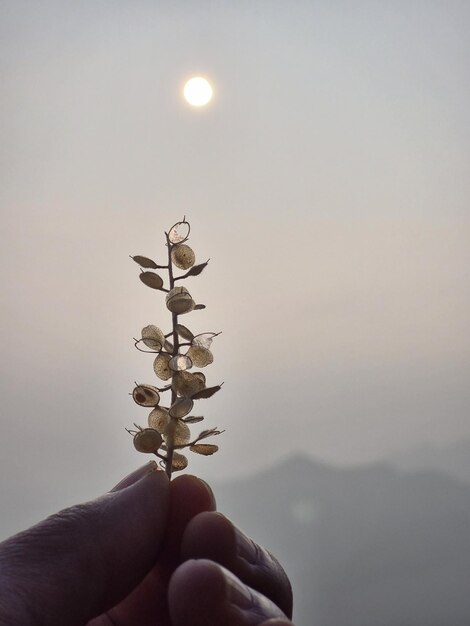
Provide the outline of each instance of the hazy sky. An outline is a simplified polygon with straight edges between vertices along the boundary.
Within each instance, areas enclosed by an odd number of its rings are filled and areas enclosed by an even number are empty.
[[[358,463],[383,458],[425,442],[438,445],[469,435],[470,192],[470,3],[452,0],[165,2],[155,1],[40,1],[4,0],[0,2],[1,80],[1,361],[2,433],[0,447],[0,495],[6,515],[5,533],[60,506],[96,495],[144,460],[123,428],[137,421],[145,425],[146,413],[127,396],[135,381],[153,383],[152,357],[135,352],[131,339],[149,322],[168,328],[170,319],[161,295],[143,286],[129,253],[165,258],[163,231],[185,214],[192,223],[192,243],[199,261],[212,258],[207,270],[187,287],[208,307],[181,320],[196,331],[223,330],[214,346],[215,362],[207,371],[209,382],[226,381],[222,392],[202,405],[208,424],[225,428],[216,457],[191,461],[190,469],[207,478],[222,478],[258,469],[293,451],[303,451],[333,463]],[[184,79],[201,72],[213,81],[216,96],[208,108],[196,111],[182,101]]]

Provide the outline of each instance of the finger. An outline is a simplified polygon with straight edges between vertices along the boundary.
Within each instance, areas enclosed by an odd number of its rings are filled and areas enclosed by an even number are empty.
[[[195,559],[209,559],[222,565],[233,573],[248,586],[257,590],[277,604],[288,617],[292,616],[292,589],[288,578],[278,561],[266,550],[258,545],[235,527],[231,521],[219,513],[202,513],[191,521],[185,531],[182,543],[182,556],[184,560]]]
[[[184,475],[170,481],[170,502],[167,529],[163,542],[164,546],[160,555],[158,562],[133,592],[107,614],[115,624],[137,624],[141,626],[153,626],[157,623],[168,624],[169,620],[167,591],[171,575],[180,560],[180,550],[181,538],[188,523],[194,516],[204,511],[215,510],[215,501],[212,491],[205,482],[191,475]]]
[[[263,623],[259,625],[261,626],[294,626],[291,621],[287,620],[289,619],[284,619],[276,617],[277,618],[272,619],[268,619],[268,621]]]
[[[171,579],[169,589],[169,607],[173,626],[219,626],[255,626],[271,618],[287,618],[280,609],[270,600],[256,591],[245,585],[230,572],[220,565],[208,560],[188,560],[176,570]]]
[[[84,624],[92,617],[104,611],[130,592],[152,567],[158,556],[166,527],[169,505],[169,484],[165,473],[151,468],[140,480],[110,493],[94,501],[72,507],[52,516],[39,524],[0,545],[0,585],[5,584],[8,591],[0,600],[0,623],[44,623],[50,626]],[[21,615],[27,615],[28,619],[21,621]]]
[[[181,558],[181,542],[187,526],[198,514],[216,511],[216,504],[214,494],[206,482],[192,475],[181,475],[170,482],[170,508],[168,529],[165,539],[165,546],[162,560],[168,559],[175,567]]]

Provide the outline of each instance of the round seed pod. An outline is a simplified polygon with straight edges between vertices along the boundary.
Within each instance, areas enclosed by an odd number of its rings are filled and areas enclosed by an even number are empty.
[[[162,437],[159,432],[151,428],[146,428],[136,433],[133,440],[134,446],[137,451],[145,453],[153,453],[157,451],[160,447],[162,443]]]
[[[163,279],[159,275],[155,273],[150,271],[145,271],[147,272],[142,272],[139,276],[140,280],[146,285],[154,289],[160,290],[163,285]]]
[[[214,337],[217,336],[215,333],[202,333],[193,337],[192,342],[192,346],[196,347],[200,347],[204,348],[209,349],[212,343]]]
[[[154,325],[148,325],[142,329],[141,334],[142,340],[145,345],[153,350],[160,351],[163,347],[166,341],[163,333],[160,328],[159,328]]]
[[[153,366],[154,371],[158,378],[162,380],[168,380],[172,377],[173,373],[169,366],[169,363],[172,357],[170,354],[161,353],[155,358]]]
[[[194,445],[190,446],[190,450],[196,453],[206,456],[211,455],[218,451],[218,446],[214,444],[192,444]]]
[[[184,220],[173,225],[168,234],[168,238],[171,244],[180,244],[187,240],[189,236],[190,231],[190,227],[189,223]]]
[[[186,457],[182,454],[175,451],[173,454],[172,465],[173,472],[174,471],[178,471],[182,470],[186,468],[188,464],[188,461]]]
[[[158,268],[158,265],[151,259],[147,257],[139,255],[135,255],[137,256],[131,256],[131,257],[136,263],[145,268],[156,269]]]
[[[205,387],[205,380],[202,380],[198,375],[185,371],[179,371],[173,376],[172,383],[174,389],[180,396],[190,396],[201,390]]]
[[[192,368],[192,361],[188,356],[184,355],[178,355],[174,357],[169,361],[169,366],[173,371],[177,372],[186,370]]]
[[[191,359],[194,366],[199,367],[205,367],[213,362],[213,356],[212,352],[208,349],[203,347],[195,346],[191,346],[187,352],[187,356]]]
[[[189,293],[186,288],[182,287],[175,287],[166,295],[166,305],[169,310],[174,313],[179,314],[183,314],[189,312],[194,309],[195,305],[194,301]]]
[[[163,407],[157,407],[148,415],[148,426],[163,435],[166,429],[171,418],[170,417],[167,409]]]
[[[170,417],[175,418],[182,418],[189,414],[192,409],[194,404],[191,398],[184,397],[182,398],[178,398],[172,406],[170,407],[169,412]]]
[[[189,269],[194,265],[195,261],[195,255],[193,250],[187,244],[181,244],[174,247],[171,252],[171,258],[173,262],[178,268],[183,269]]]
[[[205,386],[206,382],[206,378],[204,374],[205,373],[199,372],[194,372],[193,375],[198,378],[200,379],[204,386]]]
[[[194,337],[193,333],[185,326],[181,324],[176,324],[176,330],[180,337],[181,337],[187,341],[191,342]]]
[[[160,396],[157,388],[153,386],[149,385],[137,385],[134,389],[132,393],[134,401],[138,404],[142,406],[149,407],[158,405],[160,398]]]
[[[175,424],[174,441],[174,446],[183,446],[187,444],[190,440],[191,436],[189,427],[183,422],[179,421]]]

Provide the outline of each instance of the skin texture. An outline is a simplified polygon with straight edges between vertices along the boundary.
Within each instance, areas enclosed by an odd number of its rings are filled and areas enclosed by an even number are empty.
[[[215,501],[210,487],[200,479],[185,474],[169,483],[166,474],[150,463],[131,474],[107,494],[96,500],[69,508],[0,544],[0,626],[171,626],[289,626],[292,603],[290,584],[279,563],[267,552],[244,535],[226,518],[215,511]]]

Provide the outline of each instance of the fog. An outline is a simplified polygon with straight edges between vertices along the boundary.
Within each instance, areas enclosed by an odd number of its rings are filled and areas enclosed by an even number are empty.
[[[191,279],[191,291],[208,308],[186,316],[196,331],[223,331],[214,344],[215,363],[206,371],[211,383],[225,382],[222,390],[204,406],[207,423],[225,429],[217,456],[191,460],[189,469],[207,479],[231,479],[259,471],[287,455],[302,452],[334,465],[358,465],[401,455],[423,445],[439,446],[470,437],[469,404],[469,112],[469,5],[465,2],[144,2],[38,2],[15,0],[0,3],[1,53],[1,374],[2,420],[0,490],[3,506],[2,537],[59,508],[98,495],[143,461],[124,429],[136,421],[145,424],[146,413],[128,397],[135,381],[153,383],[152,358],[136,351],[131,340],[149,322],[166,327],[170,321],[162,296],[141,284],[130,254],[145,254],[158,260],[165,252],[163,232],[185,215],[192,224],[191,244],[199,261],[212,259],[202,276]],[[213,102],[201,111],[187,106],[180,95],[185,79],[198,72],[208,76],[216,88]]]

